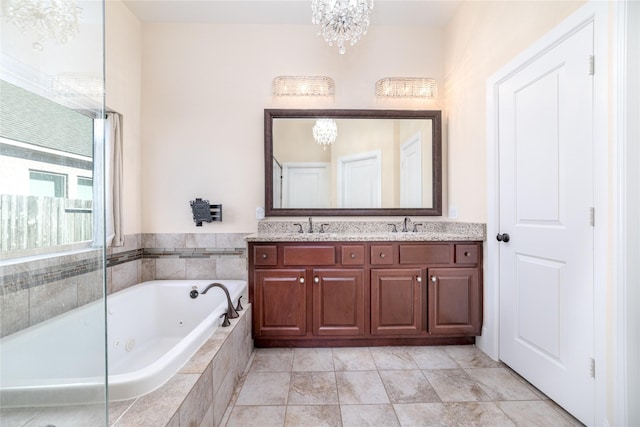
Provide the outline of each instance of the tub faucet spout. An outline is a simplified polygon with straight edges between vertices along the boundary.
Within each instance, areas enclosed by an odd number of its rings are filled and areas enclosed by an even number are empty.
[[[204,290],[200,293],[203,295],[207,293],[210,289],[216,287],[221,288],[224,292],[226,296],[228,305],[227,314],[228,318],[235,318],[240,317],[236,310],[233,306],[228,289],[224,285],[220,283],[215,282],[206,286]]]

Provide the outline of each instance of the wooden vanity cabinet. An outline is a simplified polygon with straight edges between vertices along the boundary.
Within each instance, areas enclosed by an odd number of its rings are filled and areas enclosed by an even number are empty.
[[[473,343],[475,336],[480,334],[482,321],[482,242],[249,242],[249,296],[253,311],[253,337],[256,346],[345,346]]]

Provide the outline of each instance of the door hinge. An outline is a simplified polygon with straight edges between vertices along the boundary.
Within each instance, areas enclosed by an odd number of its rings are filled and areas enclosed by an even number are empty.
[[[590,226],[595,227],[595,209],[594,207],[590,207],[589,210],[589,222]]]
[[[595,379],[596,371],[595,363],[595,359],[594,358],[590,358],[589,363],[590,363],[589,370],[589,374],[591,378]]]
[[[590,55],[589,58],[589,75],[594,75],[595,73],[595,59],[594,55]]]

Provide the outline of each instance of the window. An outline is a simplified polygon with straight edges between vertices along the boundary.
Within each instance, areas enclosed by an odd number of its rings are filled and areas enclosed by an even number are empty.
[[[93,212],[94,122],[98,122],[89,111],[69,108],[0,79],[0,175],[0,258],[11,258],[88,246],[93,238]],[[103,117],[102,111],[94,113]]]
[[[30,191],[29,195],[34,196],[54,197],[63,198],[67,195],[67,175],[46,172],[30,170],[29,179],[30,187]]]
[[[82,177],[77,177],[77,199],[84,200],[93,200],[93,182],[92,178]]]

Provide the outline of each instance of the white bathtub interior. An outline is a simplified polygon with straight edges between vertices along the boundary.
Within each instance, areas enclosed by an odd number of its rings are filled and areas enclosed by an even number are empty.
[[[133,398],[154,390],[173,376],[211,335],[221,323],[221,316],[227,309],[226,296],[220,288],[213,288],[206,294],[193,299],[188,295],[194,286],[201,291],[213,281],[227,286],[234,306],[242,295],[246,301],[247,282],[240,280],[157,280],[142,283],[109,296],[107,300],[107,337],[109,398],[113,401]],[[104,326],[99,315],[104,306],[100,301],[71,311],[42,324],[39,324],[2,339],[3,355],[0,365],[0,398],[2,407],[74,404],[104,401]]]

